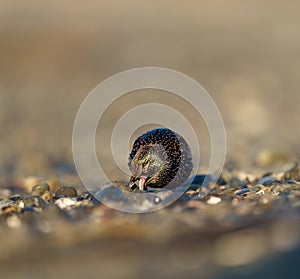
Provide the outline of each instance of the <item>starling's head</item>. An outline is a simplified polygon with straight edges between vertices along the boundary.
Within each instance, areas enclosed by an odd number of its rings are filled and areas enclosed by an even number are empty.
[[[149,187],[154,188],[160,188],[167,187],[172,189],[185,181],[191,173],[193,164],[190,149],[186,141],[179,135],[167,128],[160,128],[151,130],[143,134],[135,140],[129,156],[129,160],[128,164],[130,169],[131,175],[129,186],[133,191],[137,187],[141,190],[145,190]]]
[[[151,145],[144,145],[139,148],[132,160],[130,164],[131,177],[130,180],[129,185],[131,189],[135,189],[137,186],[141,190],[147,189],[147,184],[155,183],[156,178],[158,177],[159,173],[167,167],[167,156],[165,150],[163,146],[158,144],[153,144]]]

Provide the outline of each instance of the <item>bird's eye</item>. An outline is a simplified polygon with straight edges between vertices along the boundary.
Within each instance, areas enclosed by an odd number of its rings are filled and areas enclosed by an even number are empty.
[[[149,156],[146,156],[142,157],[139,159],[140,163],[144,166],[148,163],[150,159]]]

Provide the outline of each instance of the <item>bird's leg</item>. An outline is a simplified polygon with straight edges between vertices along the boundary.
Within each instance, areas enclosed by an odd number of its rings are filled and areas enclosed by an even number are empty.
[[[139,180],[139,190],[141,191],[142,190],[146,190],[147,188],[145,185],[145,184],[147,177],[145,176],[141,176]]]

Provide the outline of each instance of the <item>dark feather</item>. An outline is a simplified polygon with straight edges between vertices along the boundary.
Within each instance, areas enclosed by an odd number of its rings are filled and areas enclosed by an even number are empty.
[[[191,173],[193,165],[192,164],[192,158],[189,146],[181,136],[169,129],[163,128],[151,130],[145,133],[135,140],[132,150],[129,156],[129,165],[131,173],[131,183],[138,181],[141,176],[147,177],[145,184],[145,188],[148,186],[153,188],[172,187],[176,187],[185,181]]]

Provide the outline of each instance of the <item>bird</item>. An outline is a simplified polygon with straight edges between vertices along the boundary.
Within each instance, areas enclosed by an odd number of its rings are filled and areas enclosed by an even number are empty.
[[[130,178],[128,186],[132,190],[147,191],[148,187],[153,188],[173,188],[182,184],[191,174],[193,167],[191,151],[189,146],[183,137],[167,128],[158,128],[149,131],[143,134],[136,139],[132,147],[128,160],[128,164],[130,171]]]

